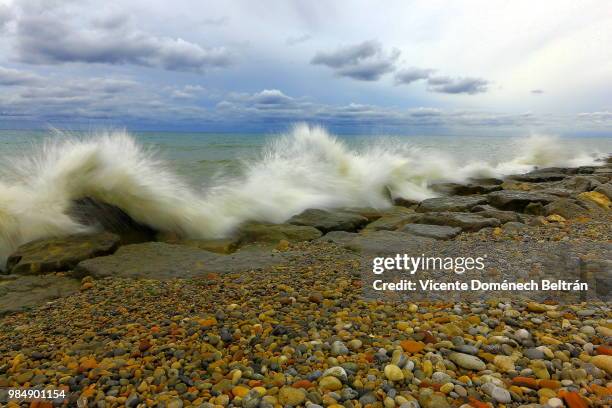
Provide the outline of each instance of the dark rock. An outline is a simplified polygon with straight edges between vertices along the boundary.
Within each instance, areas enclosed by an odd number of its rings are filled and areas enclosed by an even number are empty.
[[[268,250],[243,250],[227,255],[222,255],[186,246],[169,244],[158,242],[145,243],[123,246],[113,255],[86,260],[78,264],[74,271],[73,275],[79,277],[90,275],[96,278],[100,278],[112,276],[135,278],[168,279],[175,278],[188,278],[202,276],[212,273],[221,273],[247,271],[274,265],[287,264],[290,252],[275,253]]]
[[[121,244],[128,244],[144,242],[155,240],[157,231],[132,219],[130,216],[118,207],[106,203],[92,198],[88,197],[73,201],[68,213],[73,218],[82,224],[95,227],[99,230],[113,233],[121,237]]]
[[[576,169],[576,174],[591,174],[595,171],[596,167],[592,166],[581,166]]]
[[[80,261],[113,253],[119,247],[120,237],[114,234],[105,232],[104,233],[76,235],[60,238],[52,238],[35,241],[20,246],[7,260],[7,269],[10,273],[34,275],[57,271],[66,271],[75,267]]]
[[[517,213],[510,211],[505,211],[497,209],[489,205],[480,205],[472,208],[472,212],[474,212],[481,216],[488,218],[495,218],[499,220],[502,224],[507,222],[520,221],[520,217]]]
[[[450,211],[463,212],[468,211],[473,207],[477,205],[484,204],[487,202],[487,198],[482,196],[455,196],[451,197],[443,197],[427,199],[420,203],[416,210],[418,212],[441,212]]]
[[[508,179],[513,180],[524,182],[528,182],[535,183],[544,182],[557,181],[565,179],[568,175],[558,172],[554,172],[534,171],[526,174],[509,176]]]
[[[289,224],[313,227],[325,233],[332,231],[345,231],[352,232],[356,231],[368,223],[368,219],[358,214],[342,211],[331,211],[316,209],[309,209],[287,220]]]
[[[490,177],[481,177],[479,178],[472,178],[471,177],[470,182],[481,185],[501,185],[503,182],[503,180],[498,178]]]
[[[524,210],[525,214],[536,215],[541,215],[545,214],[544,207],[541,202],[531,202],[526,206]]]
[[[398,231],[403,232],[413,235],[424,237],[433,238],[439,240],[446,240],[451,239],[458,235],[461,231],[461,228],[437,225],[417,224],[407,224]]]
[[[487,195],[490,204],[500,209],[514,211],[522,212],[529,203],[538,202],[545,205],[557,199],[557,197],[541,193],[515,190],[502,190],[500,191],[492,192]]]
[[[77,280],[59,276],[52,275],[28,276],[18,276],[12,275],[13,279],[4,279],[0,281],[0,315],[27,310],[27,309],[45,304],[45,303],[58,298],[68,296],[78,291],[81,283]]]
[[[420,202],[415,200],[402,198],[400,197],[395,197],[397,198],[393,198],[393,202],[394,206],[399,206],[409,208],[416,208],[416,205],[417,207],[419,203]]]
[[[544,207],[545,215],[557,214],[567,219],[575,218],[585,214],[584,213],[588,211],[575,201],[567,198],[563,198],[552,202],[548,204]]]
[[[467,183],[468,184],[452,183],[438,183],[430,185],[430,190],[447,195],[458,195],[462,196],[466,195],[485,194],[503,189],[500,184],[489,184]]]
[[[417,219],[413,220],[413,223],[424,224],[443,225],[460,228],[464,231],[477,231],[483,228],[490,227],[496,227],[500,225],[500,221],[495,218],[486,218],[481,216],[476,213],[450,212],[433,212],[421,214],[423,215]]]

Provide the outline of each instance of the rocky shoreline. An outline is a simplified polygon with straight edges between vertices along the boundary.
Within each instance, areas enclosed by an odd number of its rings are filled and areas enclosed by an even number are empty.
[[[271,407],[280,406],[379,407],[524,406],[567,407],[608,406],[612,403],[612,255],[612,162],[595,167],[542,169],[505,178],[472,180],[467,184],[441,183],[431,187],[442,196],[418,202],[395,198],[395,206],[385,209],[308,210],[279,225],[249,223],[225,240],[190,240],[149,230],[130,222],[110,225],[100,234],[49,239],[23,245],[8,259],[6,271],[0,278],[0,387],[63,388],[69,395],[64,406],[117,407],[209,407],[220,406]],[[417,253],[430,249],[441,254],[491,253],[487,266],[500,279],[515,277],[537,265],[544,269],[552,256],[578,259],[594,284],[592,298],[560,303],[558,299],[529,300],[504,295],[470,300],[442,298],[424,302],[364,299],[360,268],[368,257],[406,252]],[[78,206],[84,217],[91,202]]]

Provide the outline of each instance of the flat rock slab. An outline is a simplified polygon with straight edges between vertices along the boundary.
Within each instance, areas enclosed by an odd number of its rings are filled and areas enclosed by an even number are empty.
[[[462,228],[437,225],[417,224],[407,224],[402,228],[398,231],[402,232],[417,236],[424,237],[432,238],[438,240],[445,240],[452,239],[460,233]]]
[[[498,219],[501,223],[514,222],[518,222],[521,220],[520,215],[512,211],[508,211],[500,210],[489,205],[480,205],[472,208],[472,212],[476,213],[477,215],[482,216],[486,218],[494,218]]]
[[[498,208],[503,210],[518,211],[522,212],[529,203],[540,203],[545,205],[559,198],[555,196],[535,192],[512,190],[502,190],[500,191],[492,192],[487,195],[490,204]]]
[[[530,182],[534,183],[543,182],[557,181],[565,179],[568,175],[558,172],[533,172],[520,175],[512,175],[507,178],[518,181],[526,182]]]
[[[242,226],[238,232],[238,240],[240,244],[258,242],[273,243],[277,243],[282,240],[286,240],[290,242],[295,242],[310,241],[318,238],[322,236],[321,231],[315,227],[289,224],[275,224],[251,223]]]
[[[358,230],[368,223],[368,218],[353,212],[339,211],[331,211],[316,209],[309,209],[289,219],[287,223],[295,225],[308,226],[313,227],[325,233],[332,231],[344,231],[353,232]]]
[[[274,265],[286,264],[290,258],[291,252],[274,252],[254,249],[241,251],[227,255],[223,255],[188,246],[168,244],[159,242],[146,243],[123,246],[112,255],[86,260],[78,264],[74,271],[74,276],[79,277],[89,275],[95,278],[113,277],[144,278],[156,279],[189,278],[206,275],[208,273],[217,273],[238,272],[258,269]]]
[[[6,268],[9,273],[29,275],[43,274],[51,272],[72,270],[80,262],[86,259],[112,254],[118,247],[120,242],[120,237],[115,234],[105,232],[96,234],[75,235],[61,238],[52,238],[35,241],[22,245],[8,259]]]
[[[355,234],[354,238],[343,243],[346,248],[366,255],[385,255],[407,253],[420,254],[431,250],[431,245],[437,241],[430,238],[422,237],[398,231],[374,231],[364,234]]]
[[[430,213],[423,213],[419,218],[414,220],[413,223],[422,224],[441,225],[460,228],[463,231],[473,232],[488,227],[496,227],[500,225],[500,221],[495,218],[488,218],[481,216],[476,213],[450,212],[432,212]]]
[[[80,282],[74,279],[52,275],[31,276],[13,275],[5,276],[0,280],[0,316],[10,313],[23,311],[35,307],[39,306],[49,301],[62,297],[68,296],[78,291],[80,286]]]
[[[442,197],[427,199],[420,203],[416,210],[418,212],[443,212],[450,211],[463,212],[468,211],[474,206],[487,203],[487,198],[484,196],[462,196]]]

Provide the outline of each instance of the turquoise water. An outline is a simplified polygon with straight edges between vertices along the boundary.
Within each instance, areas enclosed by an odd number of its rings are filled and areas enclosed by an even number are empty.
[[[248,162],[261,159],[265,146],[283,136],[271,134],[225,134],[203,133],[141,132],[133,132],[133,136],[142,144],[155,150],[165,159],[176,172],[184,176],[196,185],[206,187],[219,177],[234,176],[242,174]],[[335,136],[355,150],[366,149],[382,145],[392,149],[397,144],[407,145],[421,150],[424,161],[431,157],[443,155],[454,158],[457,162],[484,161],[492,163],[501,162],[516,156],[523,146],[524,140],[493,136],[462,137],[444,136],[408,136],[398,135],[368,136],[338,135]],[[41,146],[45,140],[61,139],[66,136],[45,131],[0,130],[0,156],[16,156],[25,155]],[[612,153],[612,137],[566,137],[557,139],[554,143],[559,143],[570,149],[580,150],[586,152]],[[72,132],[69,134],[78,137],[89,136],[85,134]]]

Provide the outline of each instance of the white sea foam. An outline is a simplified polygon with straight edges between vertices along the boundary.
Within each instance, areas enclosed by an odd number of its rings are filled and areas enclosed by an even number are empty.
[[[400,144],[377,144],[361,150],[351,149],[321,128],[300,124],[289,133],[276,139],[265,148],[259,160],[248,163],[243,177],[226,179],[204,192],[195,191],[169,169],[165,162],[138,144],[125,132],[102,133],[85,139],[70,138],[57,142],[48,142],[34,154],[12,159],[3,172],[5,180],[0,183],[0,263],[19,245],[40,238],[85,232],[91,228],[82,225],[68,215],[71,204],[76,199],[90,197],[119,207],[137,221],[158,230],[176,232],[185,236],[197,238],[222,237],[247,220],[282,222],[307,208],[372,207],[381,208],[391,205],[389,196],[420,200],[436,195],[427,187],[430,183],[442,180],[462,181],[471,177],[492,176],[525,172],[537,167],[591,165],[595,157],[567,149],[549,137],[533,137],[524,141],[522,154],[505,162],[489,164],[485,161],[458,164],[453,158],[440,153],[434,154]]]

